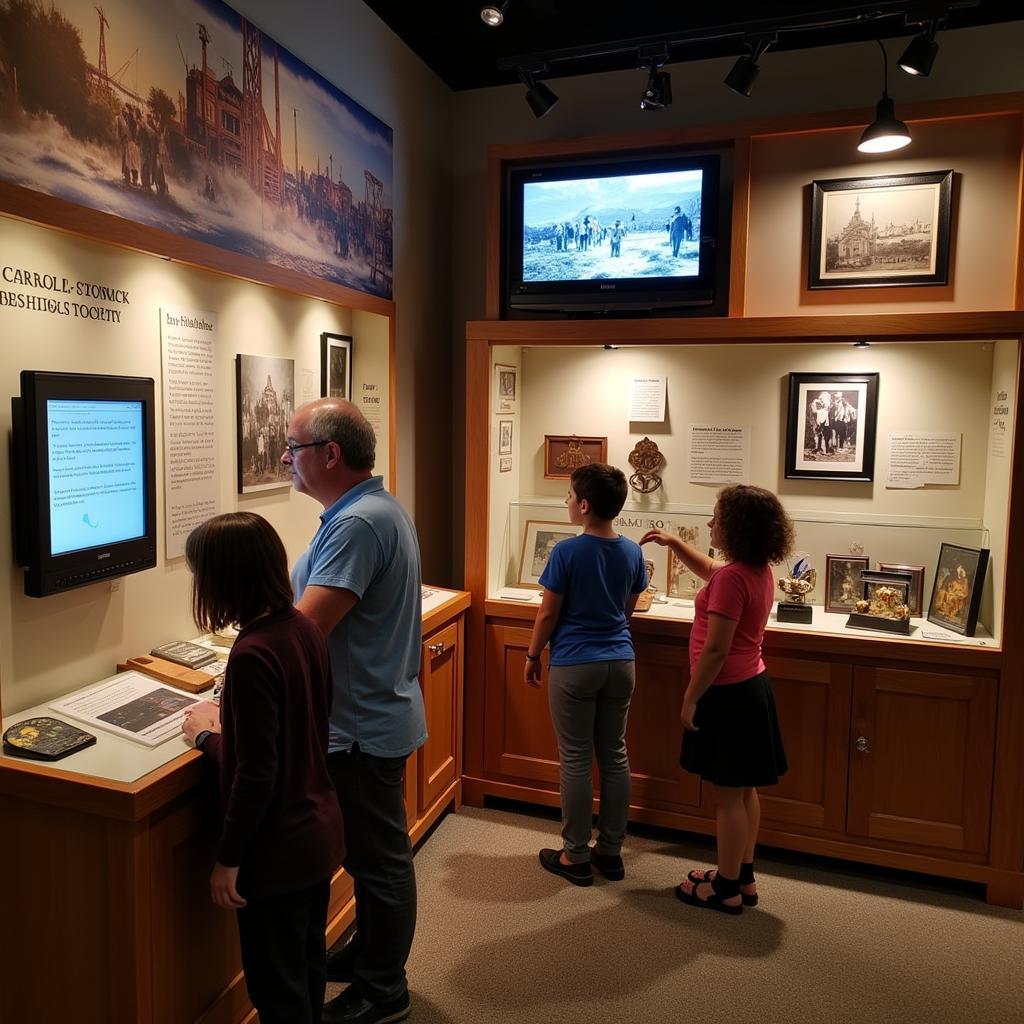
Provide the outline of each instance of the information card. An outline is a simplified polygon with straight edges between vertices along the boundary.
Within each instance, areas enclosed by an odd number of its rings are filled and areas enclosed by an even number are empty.
[[[892,489],[910,489],[923,487],[927,485],[958,485],[960,480],[961,434],[940,432],[902,432],[889,434],[889,469],[885,487]]]
[[[747,483],[750,475],[750,426],[740,425],[690,424],[689,429],[690,440],[689,463],[689,482],[694,483]]]
[[[665,422],[667,377],[661,376],[632,377],[630,394],[629,417],[630,422]]]

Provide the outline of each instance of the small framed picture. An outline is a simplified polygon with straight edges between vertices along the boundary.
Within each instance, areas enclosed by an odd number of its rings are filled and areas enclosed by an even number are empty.
[[[500,414],[514,414],[518,409],[518,369],[515,365],[495,364],[495,391],[494,412]]]
[[[498,449],[499,455],[511,455],[513,442],[513,420],[509,419],[504,419],[499,421],[499,445]]]
[[[923,613],[923,596],[924,574],[925,570],[923,566],[878,561],[878,567],[879,571],[898,572],[905,573],[911,576],[911,582],[907,601],[912,617],[921,617]]]
[[[539,580],[555,545],[562,540],[579,535],[583,527],[564,522],[553,522],[529,520],[525,523],[518,577],[518,585],[540,587]]]
[[[512,471],[512,456],[499,456],[499,473],[506,473]]]
[[[821,479],[851,481],[872,481],[874,477],[875,447],[879,373],[790,373],[785,462],[785,477],[796,479]]]
[[[352,337],[324,332],[321,336],[321,389],[322,397],[335,397],[352,401]]]
[[[291,486],[291,477],[281,458],[287,439],[287,424],[294,405],[295,384],[294,359],[241,354],[236,357],[236,388],[237,486],[239,495]]]
[[[812,181],[808,289],[820,289],[939,285],[948,285],[949,275],[953,170]]]
[[[940,549],[927,616],[929,621],[966,636],[975,635],[985,575],[989,558],[989,550],[969,548],[943,542]]]
[[[672,548],[668,548],[668,566],[665,593],[669,598],[694,599],[697,593],[704,585],[704,581],[691,572],[676,555]],[[676,531],[682,541],[693,547],[699,547],[700,526],[678,526]]]
[[[607,437],[585,437],[574,435],[545,435],[544,460],[544,477],[548,479],[569,479],[576,468],[593,463],[604,463],[607,459]]]
[[[869,569],[870,559],[865,556],[838,554],[825,554],[825,611],[841,613],[852,611],[864,592],[860,572]]]

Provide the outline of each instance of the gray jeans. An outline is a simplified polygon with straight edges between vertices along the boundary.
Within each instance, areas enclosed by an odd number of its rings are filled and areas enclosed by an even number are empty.
[[[574,863],[589,862],[593,815],[592,760],[596,754],[600,777],[600,806],[598,820],[597,852],[608,856],[619,855],[626,829],[630,791],[630,771],[625,742],[626,721],[635,679],[635,663],[631,659],[550,667],[548,679],[549,704],[560,755],[560,785],[564,848],[567,858]]]

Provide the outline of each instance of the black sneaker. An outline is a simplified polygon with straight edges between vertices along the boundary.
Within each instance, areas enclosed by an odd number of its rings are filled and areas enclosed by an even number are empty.
[[[608,881],[616,881],[624,879],[625,874],[622,856],[601,854],[592,849],[591,856],[591,864],[598,869]]]
[[[329,981],[345,983],[351,983],[353,979],[353,973],[356,956],[356,941],[353,939],[341,946],[330,950],[327,955],[326,966],[326,976]]]
[[[561,850],[542,849],[539,854],[539,859],[542,866],[551,873],[564,877],[575,885],[584,887],[592,885],[594,880],[592,870],[589,862],[565,865],[561,861]]]
[[[350,987],[339,996],[324,1005],[321,1018],[322,1024],[396,1024],[407,1019],[411,1012],[411,1000],[407,991],[400,999],[388,1003],[378,1004],[370,1002]]]

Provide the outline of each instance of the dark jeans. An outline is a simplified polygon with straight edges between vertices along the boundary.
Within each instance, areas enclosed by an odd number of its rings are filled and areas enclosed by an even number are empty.
[[[326,983],[326,960],[325,933],[330,891],[330,878],[311,887],[271,897],[251,899],[237,913],[242,963],[250,999],[258,1013],[261,1024],[320,1024]]]
[[[357,992],[373,1003],[387,1003],[403,998],[407,991],[405,965],[410,951],[416,925],[416,886],[402,787],[405,758],[382,758],[363,753],[355,746],[351,752],[338,752],[328,755],[328,769],[335,786],[345,823],[347,851],[343,867],[353,879],[356,908],[356,950],[352,983]]]

